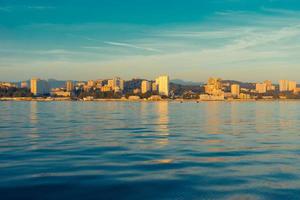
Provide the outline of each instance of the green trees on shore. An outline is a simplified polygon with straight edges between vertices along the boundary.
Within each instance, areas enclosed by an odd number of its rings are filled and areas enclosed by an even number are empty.
[[[25,88],[19,88],[12,87],[8,88],[0,88],[0,97],[31,97],[33,96],[29,89]]]

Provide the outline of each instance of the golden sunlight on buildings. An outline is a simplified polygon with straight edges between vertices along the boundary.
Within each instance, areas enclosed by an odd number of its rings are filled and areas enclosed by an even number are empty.
[[[68,92],[72,92],[74,89],[74,85],[73,81],[66,81],[66,91]]]
[[[42,95],[50,93],[48,82],[44,80],[42,80],[38,78],[32,78],[30,82],[31,93],[35,95]]]
[[[155,82],[158,88],[158,91],[160,95],[169,96],[169,76],[159,76],[158,79],[157,77]]]
[[[267,91],[267,84],[265,83],[256,83],[256,92],[262,94],[266,93]]]
[[[168,109],[169,103],[167,102],[157,102],[159,103],[155,104],[156,109],[157,121],[157,125],[156,129],[160,137],[161,136],[163,137],[158,139],[157,139],[156,143],[161,146],[163,146],[168,145],[169,141],[169,137],[168,139],[170,133],[169,130],[169,107]]]
[[[218,78],[209,78],[208,81],[208,83],[204,86],[206,95],[205,93],[200,95],[200,100],[205,100],[203,101],[210,100],[224,100],[225,96],[225,94],[223,90],[222,89],[222,79]]]
[[[279,91],[281,92],[285,92],[292,91],[296,90],[297,86],[297,85],[296,81],[282,80],[280,80],[279,83]]]
[[[141,93],[144,94],[150,91],[151,91],[151,83],[149,81],[145,80],[143,80],[141,84]]]
[[[239,97],[240,93],[240,86],[237,84],[232,84],[231,87],[231,93],[233,97]]]

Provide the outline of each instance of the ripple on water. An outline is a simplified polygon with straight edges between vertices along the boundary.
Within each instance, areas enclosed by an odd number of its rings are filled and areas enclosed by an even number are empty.
[[[105,102],[80,103],[76,102],[16,102],[4,103],[0,102],[0,189],[1,199],[151,199],[255,199],[297,199],[300,195],[300,133],[300,115],[298,102],[283,103],[277,102],[262,103],[258,102],[240,103],[188,103],[182,104],[161,102],[153,103]]]

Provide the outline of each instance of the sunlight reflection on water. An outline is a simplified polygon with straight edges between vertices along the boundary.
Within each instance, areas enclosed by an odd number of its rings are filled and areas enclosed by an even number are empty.
[[[248,102],[244,103],[232,102],[183,103],[169,102],[145,102],[139,103],[118,102],[0,102],[0,194],[5,199],[46,199],[70,199],[134,199],[297,199],[300,194],[300,125],[300,104],[296,102]]]

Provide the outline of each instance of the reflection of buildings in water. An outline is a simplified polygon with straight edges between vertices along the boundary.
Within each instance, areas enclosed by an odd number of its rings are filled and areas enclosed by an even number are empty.
[[[222,113],[221,112],[220,106],[224,106],[218,102],[209,102],[205,104],[204,113],[204,119],[205,117],[204,124],[203,128],[205,132],[205,133],[212,134],[220,134],[221,132],[220,128],[221,124],[220,119]]]
[[[140,107],[139,120],[141,120],[141,124],[147,124],[148,122],[148,115],[150,114],[149,111],[150,108],[148,107],[152,106],[148,103],[150,102],[140,102]]]
[[[223,134],[222,128],[224,121],[221,120],[222,116],[224,116],[224,112],[228,112],[227,111],[223,106],[227,106],[222,103],[218,102],[207,102],[205,105],[203,114],[204,118],[203,129],[204,133],[208,135],[206,140],[202,142],[202,146],[203,144],[208,152],[221,152],[226,151],[226,147],[224,145],[225,141],[223,139],[219,139],[219,136],[210,136],[212,135],[219,134]],[[211,154],[213,155],[205,157],[199,158],[200,163],[201,162],[207,162],[211,163],[224,162],[226,161],[224,157]]]
[[[30,104],[30,111],[29,116],[30,124],[36,127],[36,125],[38,122],[38,118],[37,114],[38,110],[37,103],[39,103],[35,101],[31,101]]]
[[[169,121],[168,102],[160,102],[156,104],[157,116],[157,125],[156,129],[159,131],[160,135],[163,135],[168,136],[169,134]]]
[[[265,125],[264,119],[265,111],[262,107],[261,109],[261,103],[257,103],[253,106],[255,106],[255,125],[256,133],[259,134],[264,133],[265,129],[264,123]]]
[[[157,122],[155,128],[158,133],[159,139],[157,139],[156,143],[162,146],[168,145],[169,141],[169,139],[168,137],[170,133],[169,132],[169,103],[167,102],[157,102],[156,104],[155,102],[156,113],[157,119],[156,117]]]
[[[268,102],[256,102],[255,107],[255,124],[256,132],[257,134],[266,133],[270,133],[270,130],[272,130],[276,124],[273,124],[274,120],[275,119],[271,119],[275,116],[279,114],[278,113],[276,110],[277,109],[273,107],[273,105]]]
[[[290,106],[286,104],[288,104],[291,102],[286,102],[282,101],[284,102],[279,102],[278,109],[278,114],[279,126],[280,130],[287,130],[294,126],[290,117],[293,116],[289,111],[287,108]],[[296,125],[295,123],[294,125]]]
[[[234,135],[239,135],[241,132],[241,126],[244,125],[240,123],[242,123],[242,119],[240,118],[243,117],[239,115],[239,108],[238,110],[239,103],[235,103],[234,102],[230,103],[230,109],[231,107],[230,114],[230,121],[229,123],[231,127],[232,133]]]
[[[33,149],[36,149],[37,147],[37,141],[35,139],[39,138],[38,129],[38,121],[39,123],[38,114],[38,102],[34,101],[31,101],[30,104],[29,120],[31,128],[30,129],[30,134],[29,132],[28,136],[30,139],[31,147],[29,148]]]

